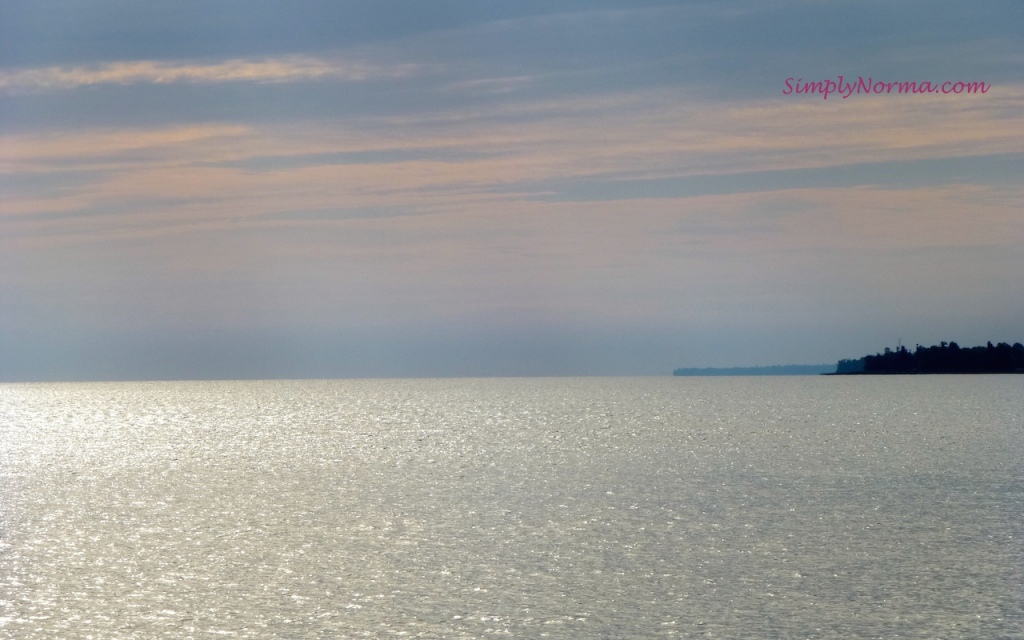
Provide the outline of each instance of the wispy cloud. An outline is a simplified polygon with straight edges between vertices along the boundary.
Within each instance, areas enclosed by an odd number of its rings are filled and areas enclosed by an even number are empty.
[[[283,83],[327,80],[354,82],[378,78],[401,77],[410,74],[416,65],[403,65],[385,66],[358,61],[296,55],[273,58],[248,59],[244,58],[214,62],[141,60],[137,61],[118,61],[86,66],[56,66],[0,71],[0,91],[11,93],[67,90],[94,85],[169,84],[179,83],[209,84],[243,82],[256,83]]]
[[[1019,87],[1004,86],[978,98],[882,97],[840,102],[770,98],[757,101],[701,101],[677,92],[618,93],[581,100],[537,100],[494,106],[467,105],[413,115],[276,123],[211,123],[149,129],[113,128],[0,136],[0,180],[4,180],[0,224],[17,225],[23,238],[52,239],[54,234],[86,241],[95,235],[176,232],[184,229],[346,226],[384,211],[388,219],[426,214],[486,217],[496,210],[517,218],[537,213],[586,225],[588,221],[567,215],[574,204],[590,215],[600,207],[634,218],[660,200],[669,211],[687,211],[686,237],[733,237],[741,229],[760,239],[759,230],[782,222],[723,217],[725,225],[692,212],[701,196],[759,197],[748,206],[778,210],[771,192],[835,193],[850,188],[840,200],[862,203],[847,211],[834,201],[814,202],[817,214],[788,232],[801,239],[800,228],[816,229],[820,238],[851,237],[849,229],[821,228],[821,212],[842,210],[855,219],[872,194],[949,185],[1006,185],[1010,179],[1004,167],[1024,145],[1024,119],[1012,107],[1024,93]],[[1005,226],[1006,202],[989,210],[986,229],[1000,229],[1001,238],[1018,238],[1017,227]],[[953,201],[948,194],[929,200],[916,190],[910,200],[929,212]],[[969,203],[994,192],[966,191],[957,211],[978,210]],[[879,195],[878,211],[892,204]],[[925,229],[935,218],[915,219]],[[882,241],[860,233],[863,242]],[[870,185],[878,191],[856,191]]]
[[[448,85],[449,89],[457,91],[476,92],[484,94],[502,94],[515,92],[533,83],[535,78],[531,76],[513,76],[511,77],[481,78],[454,82]]]

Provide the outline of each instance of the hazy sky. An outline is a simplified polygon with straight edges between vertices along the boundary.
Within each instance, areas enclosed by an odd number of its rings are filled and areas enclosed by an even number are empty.
[[[369,376],[667,374],[676,367],[832,362],[904,343],[1024,341],[1024,4],[1017,0],[983,2],[523,0],[224,0],[51,2],[6,0],[0,4],[0,380]],[[985,94],[785,94],[787,81],[838,80],[986,82]]]

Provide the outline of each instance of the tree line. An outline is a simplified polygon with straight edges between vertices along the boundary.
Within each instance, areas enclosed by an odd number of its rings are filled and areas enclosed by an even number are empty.
[[[955,342],[943,342],[926,348],[918,344],[912,352],[902,345],[896,351],[886,348],[883,353],[865,356],[861,358],[840,360],[837,365],[836,374],[927,374],[950,373],[1024,373],[1024,345],[1018,342],[1012,345],[1001,343],[994,345],[989,341],[986,346],[962,348]]]

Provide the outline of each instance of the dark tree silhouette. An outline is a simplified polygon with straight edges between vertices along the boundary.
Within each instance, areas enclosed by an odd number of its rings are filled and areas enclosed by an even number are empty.
[[[969,373],[1024,373],[1024,345],[1018,342],[1013,345],[1002,343],[994,345],[989,341],[986,346],[962,348],[955,342],[941,342],[939,346],[924,347],[917,345],[912,353],[902,346],[895,351],[885,348],[884,353],[865,356],[856,360],[840,360],[837,365],[836,374],[902,374]]]

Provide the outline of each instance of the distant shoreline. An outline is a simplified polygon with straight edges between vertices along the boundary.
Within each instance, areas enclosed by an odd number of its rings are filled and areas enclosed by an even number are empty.
[[[912,352],[900,344],[895,351],[886,347],[883,353],[868,355],[855,359],[842,359],[835,365],[777,365],[753,367],[699,368],[678,368],[673,371],[673,376],[750,376],[863,375],[1002,374],[1024,374],[1024,346],[1019,341],[1011,345],[1004,342],[994,344],[990,341],[985,346],[961,347],[955,342],[944,342],[928,347],[917,345]]]
[[[678,368],[673,371],[673,376],[687,377],[714,376],[795,376],[820,375],[836,371],[836,364],[821,364],[819,365],[779,365],[751,367],[703,368]]]
[[[882,353],[849,360],[839,360],[833,375],[905,375],[928,374],[1007,374],[1024,373],[1024,345],[1018,342],[1012,345],[1005,343],[994,344],[990,342],[983,346],[961,347],[955,342],[944,342],[926,348],[918,344],[912,352],[902,345],[895,350],[887,348]]]
[[[1024,374],[1024,370],[1016,370],[1014,371],[902,371],[844,372],[831,372],[819,374],[826,376],[875,376],[882,375],[903,376],[926,375],[1017,375]]]

